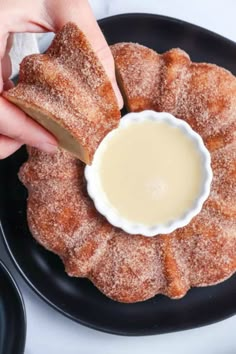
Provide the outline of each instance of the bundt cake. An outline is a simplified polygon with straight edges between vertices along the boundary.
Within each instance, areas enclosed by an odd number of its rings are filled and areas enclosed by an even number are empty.
[[[60,146],[66,149],[86,163],[90,163],[97,146],[107,133],[118,125],[120,116],[118,104],[110,82],[99,60],[84,35],[74,23],[67,23],[55,37],[51,45],[45,54],[36,54],[28,56],[22,61],[20,68],[19,84],[14,88],[4,93],[4,97],[17,105],[33,118],[53,133],[57,138]]]
[[[118,78],[129,111],[152,109],[159,111],[167,111],[187,121],[203,138],[211,153],[213,174],[213,181],[210,196],[205,203],[201,212],[186,226],[175,231],[169,235],[161,235],[151,238],[138,235],[130,235],[112,226],[96,210],[87,194],[84,176],[84,164],[64,150],[52,155],[28,147],[29,159],[20,169],[19,176],[29,193],[27,210],[29,227],[33,236],[44,247],[60,256],[69,275],[77,277],[87,277],[106,295],[115,300],[128,303],[146,300],[160,293],[176,299],[184,296],[190,287],[203,286],[219,283],[232,275],[236,270],[236,146],[235,134],[236,114],[236,78],[228,71],[215,65],[202,63],[192,63],[188,55],[180,49],[173,49],[161,55],[141,45],[129,43],[120,43],[112,46]],[[57,103],[56,93],[54,102],[47,97],[45,103],[48,107]],[[49,88],[41,86],[41,93],[47,94]],[[51,87],[56,92],[57,75]],[[58,105],[66,111],[69,107],[61,102]],[[65,81],[68,99],[72,99],[69,89]],[[65,61],[69,59],[62,57]]]

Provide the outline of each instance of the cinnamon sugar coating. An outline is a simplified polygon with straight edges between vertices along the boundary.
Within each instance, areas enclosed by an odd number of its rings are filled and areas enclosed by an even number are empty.
[[[93,155],[100,142],[108,132],[118,125],[120,116],[118,104],[110,82],[105,71],[84,35],[74,23],[68,23],[56,35],[46,54],[35,54],[25,57],[20,66],[19,84],[14,88],[4,92],[4,97],[17,105],[53,133],[58,139],[60,145],[73,153],[85,163],[91,163]]]
[[[109,224],[96,210],[86,191],[84,176],[84,165],[66,152],[60,151],[54,155],[49,155],[32,148],[29,149],[29,159],[21,168],[19,177],[28,190],[28,221],[31,232],[38,242],[49,250],[58,254],[64,263],[66,271],[71,276],[88,278],[105,294],[115,300],[123,302],[134,302],[146,300],[160,293],[176,299],[184,296],[190,287],[203,286],[219,283],[231,276],[236,270],[236,147],[235,132],[236,110],[236,78],[226,70],[211,64],[196,64],[191,62],[188,55],[180,49],[175,49],[161,55],[141,45],[129,43],[123,43],[112,46],[120,83],[129,111],[149,109],[169,112],[187,121],[197,132],[201,134],[211,153],[213,174],[211,193],[202,210],[188,225],[175,231],[169,235],[162,235],[151,238],[135,235],[129,235]]]
[[[196,131],[202,136],[209,150],[212,151],[228,144],[235,140],[236,122],[236,81],[234,76],[228,71],[214,64],[202,63],[193,63],[190,59],[187,53],[180,49],[173,49],[161,55],[148,48],[138,44],[130,43],[119,43],[112,46],[111,47],[115,62],[118,76],[118,80],[125,97],[127,107],[129,111],[140,111],[144,109],[152,109],[156,111],[166,111],[174,115],[187,121],[192,127]]]

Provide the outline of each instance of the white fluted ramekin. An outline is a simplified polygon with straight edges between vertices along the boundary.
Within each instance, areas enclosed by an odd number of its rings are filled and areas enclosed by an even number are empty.
[[[159,113],[151,110],[148,110],[136,113],[129,113],[122,118],[118,127],[114,130],[107,134],[100,144],[94,155],[93,161],[91,166],[86,166],[85,171],[85,177],[87,181],[87,187],[88,193],[94,202],[96,208],[101,214],[105,216],[109,223],[124,230],[126,232],[130,234],[139,234],[150,237],[160,234],[168,234],[179,228],[187,225],[191,220],[195,216],[201,211],[203,203],[209,195],[212,178],[211,161],[210,155],[203,142],[202,138],[184,121],[175,117],[169,113],[163,112]],[[142,122],[148,120],[161,122],[162,121],[170,125],[178,128],[193,141],[201,157],[202,165],[202,182],[200,192],[192,206],[184,215],[167,223],[150,226],[132,222],[119,215],[114,207],[109,202],[102,188],[99,176],[99,162],[103,153],[106,148],[109,141],[111,140],[118,129],[122,129],[136,122]]]

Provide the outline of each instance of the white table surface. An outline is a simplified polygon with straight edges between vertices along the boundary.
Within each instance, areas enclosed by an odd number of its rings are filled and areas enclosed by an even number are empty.
[[[70,320],[58,313],[41,300],[28,286],[19,275],[15,269],[0,239],[0,256],[10,268],[23,294],[26,306],[27,316],[27,327],[26,354],[126,354],[139,353],[152,354],[156,353],[167,354],[197,354],[201,353],[214,354],[236,354],[236,315],[224,321],[205,327],[171,334],[146,337],[127,337],[105,334],[82,326]],[[128,12],[147,12],[165,15],[185,20],[207,28],[236,41],[236,29],[235,22],[236,0],[152,0],[90,0],[97,18]]]

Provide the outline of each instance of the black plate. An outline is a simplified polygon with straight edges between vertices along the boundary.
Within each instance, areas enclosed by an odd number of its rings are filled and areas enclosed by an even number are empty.
[[[142,335],[162,333],[187,329],[212,323],[223,319],[236,313],[236,275],[220,285],[204,288],[192,289],[183,299],[174,301],[162,296],[158,296],[148,301],[135,304],[123,304],[114,302],[103,295],[86,279],[71,278],[66,275],[62,263],[58,257],[40,247],[33,239],[28,231],[26,219],[26,191],[17,178],[17,172],[19,167],[26,158],[25,149],[20,151],[0,164],[0,211],[5,242],[12,257],[21,273],[37,294],[59,311],[72,319],[90,327],[107,332],[126,335]],[[216,63],[229,69],[236,74],[236,44],[211,32],[184,22],[160,16],[144,14],[117,15],[100,21],[100,25],[107,39],[110,44],[121,41],[129,41],[138,42],[162,52],[173,47],[180,47],[186,50],[195,61],[207,61]]]
[[[24,304],[23,299],[15,281],[6,267],[0,259],[0,354],[20,354],[24,353],[26,330],[26,317]]]

